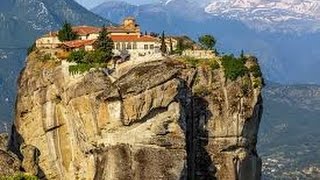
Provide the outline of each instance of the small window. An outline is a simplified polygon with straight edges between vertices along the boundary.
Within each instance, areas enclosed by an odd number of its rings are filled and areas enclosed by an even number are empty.
[[[152,43],[150,46],[151,51],[152,50],[154,49],[154,45]]]
[[[116,43],[116,49],[119,50],[120,50],[120,43]]]
[[[148,45],[146,43],[144,46],[145,51],[146,50],[148,50]]]
[[[125,42],[122,42],[122,50],[125,50],[126,49],[126,45]]]
[[[134,42],[133,45],[133,49],[137,49],[137,42]]]

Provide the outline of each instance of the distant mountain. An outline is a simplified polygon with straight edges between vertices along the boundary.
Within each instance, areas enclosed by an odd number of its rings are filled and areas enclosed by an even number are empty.
[[[25,46],[30,44],[30,40],[34,40],[36,36],[47,31],[54,30],[58,29],[64,21],[68,21],[74,24],[80,24],[101,25],[105,23],[111,23],[105,20],[98,16],[88,11],[77,3],[72,0],[34,0],[30,1],[20,0],[7,0],[2,2],[1,1],[0,12],[0,37],[1,41],[0,43],[1,47],[10,46]]]
[[[215,0],[210,3],[205,9],[205,11],[213,15],[218,16],[223,16],[228,18],[240,20],[251,27],[256,29],[261,30],[304,33],[306,32],[316,32],[320,30],[320,26],[319,22],[320,18],[320,2],[317,0]]]
[[[317,50],[320,45],[320,33],[289,33],[277,32],[259,31],[250,27],[240,19],[227,17],[224,15],[212,15],[205,11],[210,4],[210,0],[202,0],[198,1],[192,0],[173,0],[169,1],[162,1],[159,3],[143,5],[138,6],[119,1],[108,1],[92,9],[93,12],[115,22],[119,22],[126,16],[135,16],[143,29],[149,31],[161,32],[164,29],[167,33],[178,34],[185,34],[197,39],[201,34],[208,33],[213,34],[218,40],[218,48],[220,52],[231,52],[238,55],[242,49],[246,52],[254,54],[259,58],[265,77],[269,80],[274,82],[295,84],[293,83],[320,83],[320,72],[318,68],[320,65],[320,51]]]
[[[0,9],[0,89],[0,132],[4,128],[1,123],[11,123],[13,118],[13,114],[16,91],[16,81],[23,66],[26,55],[26,47],[29,47],[36,37],[50,30],[57,30],[65,20],[75,24],[80,24],[97,25],[108,24],[111,22],[98,16],[87,10],[72,0],[5,0],[1,2]]]

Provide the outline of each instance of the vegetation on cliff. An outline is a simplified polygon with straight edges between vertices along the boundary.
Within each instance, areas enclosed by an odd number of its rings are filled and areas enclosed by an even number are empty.
[[[35,176],[30,175],[22,173],[20,173],[10,176],[0,176],[0,180],[38,180],[39,178]]]

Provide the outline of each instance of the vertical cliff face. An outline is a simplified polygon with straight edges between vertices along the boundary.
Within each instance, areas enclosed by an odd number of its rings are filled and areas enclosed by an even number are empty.
[[[254,86],[255,78],[250,73],[234,81],[226,80],[222,68],[212,70],[205,66],[194,68],[178,61],[169,59],[142,63],[116,74],[116,81],[112,80],[101,71],[95,70],[82,75],[71,76],[68,71],[68,64],[64,62],[42,62],[37,59],[35,54],[31,54],[25,68],[20,77],[18,98],[16,108],[16,119],[10,146],[17,151],[20,145],[31,145],[39,150],[39,154],[33,153],[39,166],[38,171],[33,171],[35,166],[31,166],[32,173],[36,173],[40,176],[44,175],[49,179],[104,179],[108,180],[125,179],[147,179],[151,180],[166,179],[240,179],[247,180],[260,178],[261,161],[257,154],[255,149],[260,118],[262,111],[261,86]],[[255,60],[250,57],[245,65],[249,67],[256,64]],[[19,148],[23,164],[28,158],[23,158],[23,148]]]

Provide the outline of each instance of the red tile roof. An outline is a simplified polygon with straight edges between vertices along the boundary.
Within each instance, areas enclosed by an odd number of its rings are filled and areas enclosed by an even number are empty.
[[[70,48],[78,48],[82,47],[86,45],[91,45],[96,41],[94,40],[72,40],[74,41],[69,41],[63,42],[63,46],[64,45]]]
[[[158,41],[158,39],[154,37],[150,36],[139,36],[141,37],[134,35],[113,35],[115,36],[111,36],[111,39],[115,42],[153,42]]]
[[[95,33],[99,33],[101,30],[101,28],[100,27],[88,26],[74,26],[76,27],[72,27],[73,31],[75,32],[79,35],[86,35]]]

